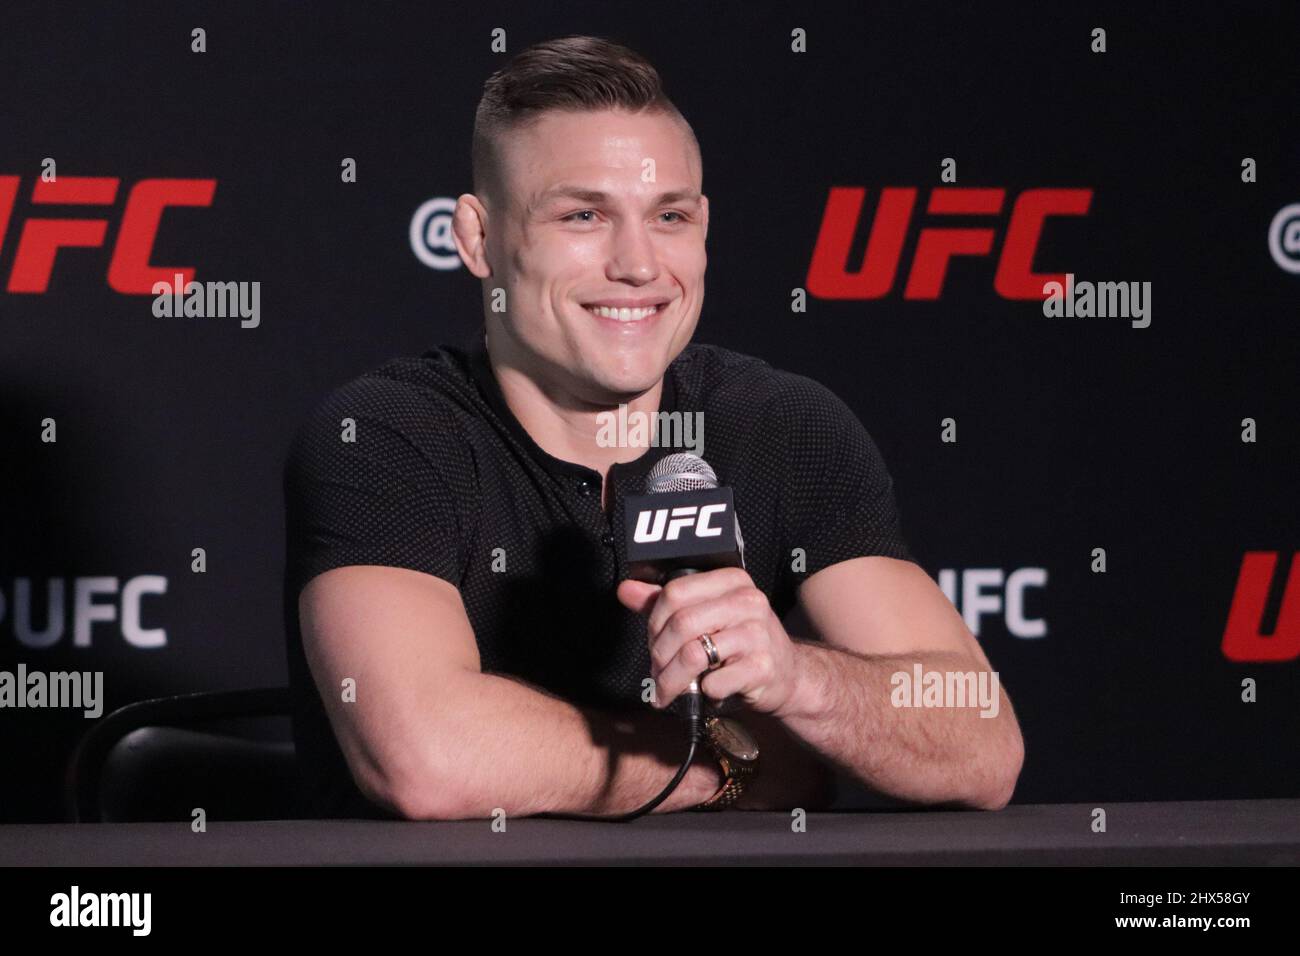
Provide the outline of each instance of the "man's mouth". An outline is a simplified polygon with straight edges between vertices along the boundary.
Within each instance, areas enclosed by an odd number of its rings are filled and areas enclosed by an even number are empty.
[[[664,302],[644,307],[632,308],[603,306],[605,305],[589,305],[583,306],[591,313],[599,317],[618,322],[628,323],[642,321],[656,315],[670,303]]]

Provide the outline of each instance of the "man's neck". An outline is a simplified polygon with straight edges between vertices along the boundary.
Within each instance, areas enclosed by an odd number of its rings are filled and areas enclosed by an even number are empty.
[[[628,428],[628,438],[644,436],[644,444],[602,445],[598,439],[603,427],[608,432],[607,415],[618,415],[618,407],[594,405],[544,385],[520,369],[509,364],[499,364],[489,352],[489,362],[507,406],[540,448],[555,458],[591,468],[602,476],[602,486],[610,467],[616,463],[636,460],[645,453],[650,444],[650,428],[636,432]],[[627,402],[627,413],[644,413],[651,422],[660,408],[663,386],[662,377],[652,388]]]

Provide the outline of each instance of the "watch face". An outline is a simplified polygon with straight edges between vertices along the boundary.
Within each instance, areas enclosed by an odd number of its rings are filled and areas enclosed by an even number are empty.
[[[725,717],[716,718],[714,732],[717,745],[725,751],[740,760],[753,761],[758,758],[759,750],[756,741],[739,722]]]

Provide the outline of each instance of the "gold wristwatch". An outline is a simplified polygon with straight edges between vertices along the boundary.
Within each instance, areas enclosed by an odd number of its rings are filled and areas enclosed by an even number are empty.
[[[749,781],[757,774],[759,751],[756,741],[743,725],[733,718],[712,716],[705,719],[705,743],[720,763],[724,778],[723,786],[710,798],[693,809],[700,810],[721,810],[732,806],[740,796]]]

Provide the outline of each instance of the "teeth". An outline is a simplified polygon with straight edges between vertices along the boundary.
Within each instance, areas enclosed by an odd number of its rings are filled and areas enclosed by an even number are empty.
[[[617,309],[601,306],[587,306],[589,310],[598,315],[619,321],[636,321],[657,313],[657,306],[647,308],[631,309],[624,308]]]

